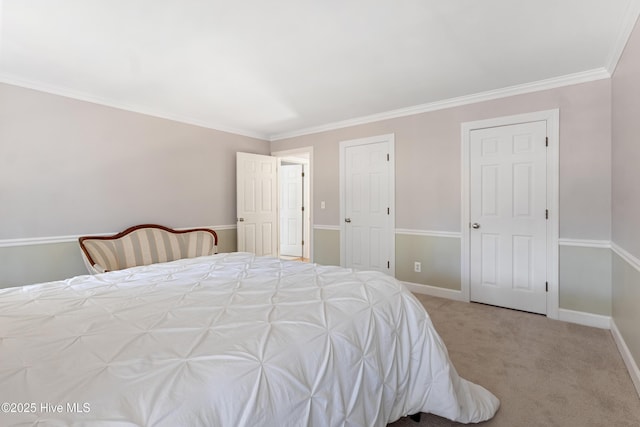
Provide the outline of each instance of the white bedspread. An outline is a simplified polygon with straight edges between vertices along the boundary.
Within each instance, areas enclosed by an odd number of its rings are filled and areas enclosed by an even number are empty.
[[[382,426],[410,413],[429,412],[462,422],[478,422],[492,417],[500,403],[490,392],[459,377],[448,358],[447,351],[421,304],[396,280],[381,274],[265,258],[242,253],[209,256],[0,291],[0,425],[93,426]]]

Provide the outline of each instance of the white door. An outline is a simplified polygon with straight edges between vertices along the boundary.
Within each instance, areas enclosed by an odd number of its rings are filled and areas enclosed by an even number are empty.
[[[391,263],[394,249],[392,232],[393,226],[391,213],[392,201],[392,169],[390,159],[390,142],[384,138],[371,138],[362,140],[348,141],[343,144],[342,162],[343,168],[343,229],[344,249],[343,264],[351,268],[382,271],[388,274],[393,274]]]
[[[547,248],[546,163],[546,121],[527,123],[473,130],[470,135],[470,284],[471,300],[484,303],[538,313],[546,314]]]
[[[303,217],[303,258],[310,260],[311,234],[311,189],[310,180],[311,170],[309,164],[303,164],[303,204],[304,208]]]
[[[303,165],[299,164],[292,165],[281,165],[280,172],[280,254],[284,255],[302,257],[303,223]]]
[[[278,242],[277,182],[277,161],[276,157],[237,152],[237,239],[238,251],[252,252],[258,255],[278,256],[277,250]]]

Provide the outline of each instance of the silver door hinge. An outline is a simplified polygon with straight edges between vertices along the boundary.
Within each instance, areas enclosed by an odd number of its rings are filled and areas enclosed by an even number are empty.
[[[390,269],[390,261],[388,261],[387,264],[387,268]]]
[[[545,292],[548,292],[548,282],[545,282],[545,286],[546,284],[545,288]]]
[[[547,219],[548,221],[549,217],[549,211],[547,208],[545,211],[545,219]]]
[[[390,209],[388,206],[387,210],[387,214],[390,215]]]
[[[545,140],[545,146],[548,147],[548,143],[549,143],[548,137],[546,137]]]
[[[388,162],[390,159],[390,155],[388,154],[386,156]]]

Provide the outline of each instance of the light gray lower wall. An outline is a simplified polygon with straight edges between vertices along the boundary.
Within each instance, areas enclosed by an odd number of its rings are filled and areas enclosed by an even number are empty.
[[[79,275],[88,274],[82,259],[78,242],[57,243],[4,247],[0,247],[0,288],[18,286],[65,279]]]
[[[564,309],[607,316],[611,316],[611,295],[612,289],[611,280],[611,250],[607,248],[568,246],[559,246],[559,307]]]
[[[340,224],[340,188],[339,175],[340,141],[394,133],[395,137],[395,226],[401,229],[422,230],[456,230],[460,228],[462,163],[461,158],[461,123],[558,108],[560,112],[560,235],[580,239],[609,240],[611,236],[611,87],[609,79],[601,80],[530,93],[336,129],[271,142],[271,152],[313,147],[313,216],[316,224]],[[319,208],[325,201],[325,209]]]
[[[439,287],[454,290],[461,290],[461,244],[460,239],[447,237],[406,234],[396,234],[396,278],[402,281]],[[414,263],[417,261],[421,263],[421,273],[414,272]]]
[[[233,252],[237,251],[237,231],[236,227],[231,229],[227,229],[215,230],[218,237],[218,253],[224,253]]]
[[[561,246],[559,252],[559,308],[604,316],[612,316],[612,257],[610,248],[578,246]],[[397,233],[396,238],[396,278],[402,281],[453,290],[461,290],[461,252],[460,239],[449,237]],[[339,230],[314,229],[314,261],[321,264],[340,265],[340,234]],[[414,272],[414,261],[421,262],[421,273]]]
[[[578,247],[573,246],[562,246],[559,253],[560,275],[560,308],[576,311],[607,316],[611,316],[611,251],[607,248]],[[403,281],[454,290],[461,290],[461,248],[459,239],[449,237],[396,234],[396,278]],[[414,272],[414,261],[420,261],[422,265],[422,273]]]
[[[407,234],[396,234],[396,278],[402,281],[439,287],[454,290],[460,290],[461,286],[460,269],[460,240],[456,238]],[[340,230],[314,229],[314,262],[326,265],[340,265]],[[414,261],[421,262],[421,273],[414,273]]]
[[[0,247],[0,288],[4,288],[60,280],[88,273],[82,259],[80,249],[76,240],[67,242],[38,244],[20,246]],[[237,251],[237,238],[236,228],[230,229],[215,230],[218,235],[218,253]]]
[[[324,265],[340,265],[340,230],[334,230],[313,228],[313,262]]]
[[[632,265],[619,256],[614,252],[612,256],[613,283],[612,298],[612,317],[634,359],[636,364],[640,366],[640,270]]]

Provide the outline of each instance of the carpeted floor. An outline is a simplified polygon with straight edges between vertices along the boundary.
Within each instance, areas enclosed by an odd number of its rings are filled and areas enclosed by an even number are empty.
[[[552,320],[543,316],[472,303],[464,303],[420,295],[416,295],[426,308],[448,349],[450,357],[460,375],[487,388],[501,400],[501,406],[494,418],[479,425],[513,427],[527,426],[598,427],[604,426],[640,427],[640,399],[609,331]],[[462,425],[430,414],[422,414],[420,424],[404,417],[389,427],[457,426]]]

